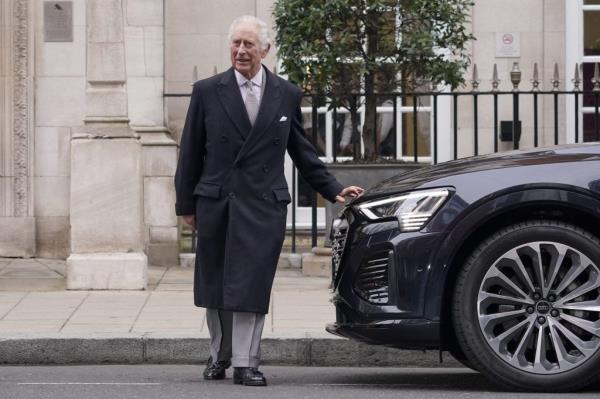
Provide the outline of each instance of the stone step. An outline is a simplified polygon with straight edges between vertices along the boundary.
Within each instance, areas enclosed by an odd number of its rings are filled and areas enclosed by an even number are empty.
[[[297,253],[306,252],[310,252],[313,246],[312,243],[312,235],[310,230],[297,230],[295,239],[296,251]],[[183,252],[192,252],[192,242],[191,231],[187,230],[183,230],[181,235],[180,242],[180,250]],[[291,252],[292,244],[292,235],[289,229],[286,234],[282,248],[282,252]],[[317,247],[323,247],[326,242],[325,231],[319,231],[317,238]]]
[[[309,251],[292,253],[282,251],[278,263],[278,269],[297,269],[301,270],[303,275],[315,277],[324,277],[329,278],[331,275],[331,248],[321,247],[316,247]],[[191,253],[180,253],[180,267],[193,267],[195,260],[195,254]]]

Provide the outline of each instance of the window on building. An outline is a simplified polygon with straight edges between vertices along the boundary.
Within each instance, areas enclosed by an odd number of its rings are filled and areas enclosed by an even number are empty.
[[[592,79],[594,75],[595,64],[600,62],[600,0],[584,0],[583,7],[583,61],[582,65],[583,73],[583,89],[590,92],[593,88]],[[596,125],[595,110],[600,100],[599,95],[590,94],[586,94],[583,100],[583,137],[584,141],[595,141],[600,140],[596,135]]]

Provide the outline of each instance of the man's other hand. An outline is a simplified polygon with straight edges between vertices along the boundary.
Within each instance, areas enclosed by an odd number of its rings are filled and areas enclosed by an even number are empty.
[[[185,223],[190,226],[195,230],[196,228],[196,219],[195,215],[183,215],[182,218],[184,222]]]
[[[345,188],[335,197],[336,201],[340,203],[344,203],[345,202],[345,198],[344,197],[348,196],[352,198],[354,198],[358,197],[363,194],[364,190],[363,188],[356,186],[349,186]]]

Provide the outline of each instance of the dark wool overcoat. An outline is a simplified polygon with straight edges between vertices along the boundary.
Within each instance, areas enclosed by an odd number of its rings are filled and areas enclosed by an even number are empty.
[[[284,173],[284,160],[286,149],[302,175],[311,186],[332,203],[343,187],[326,169],[302,128],[300,105],[302,92],[295,86],[271,73],[264,66],[266,80],[255,125],[251,126],[233,69],[194,84],[180,145],[179,160],[175,177],[176,195],[176,214],[181,215],[196,215],[197,243],[194,282],[194,300],[196,306],[236,311],[267,313],[273,280],[285,233],[287,206],[291,199]]]

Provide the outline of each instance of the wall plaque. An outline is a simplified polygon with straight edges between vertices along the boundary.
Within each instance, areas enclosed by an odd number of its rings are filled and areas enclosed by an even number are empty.
[[[72,1],[44,1],[44,42],[73,42],[73,6]]]
[[[496,54],[495,54],[497,58],[516,58],[520,57],[520,33],[516,32],[496,32]]]

